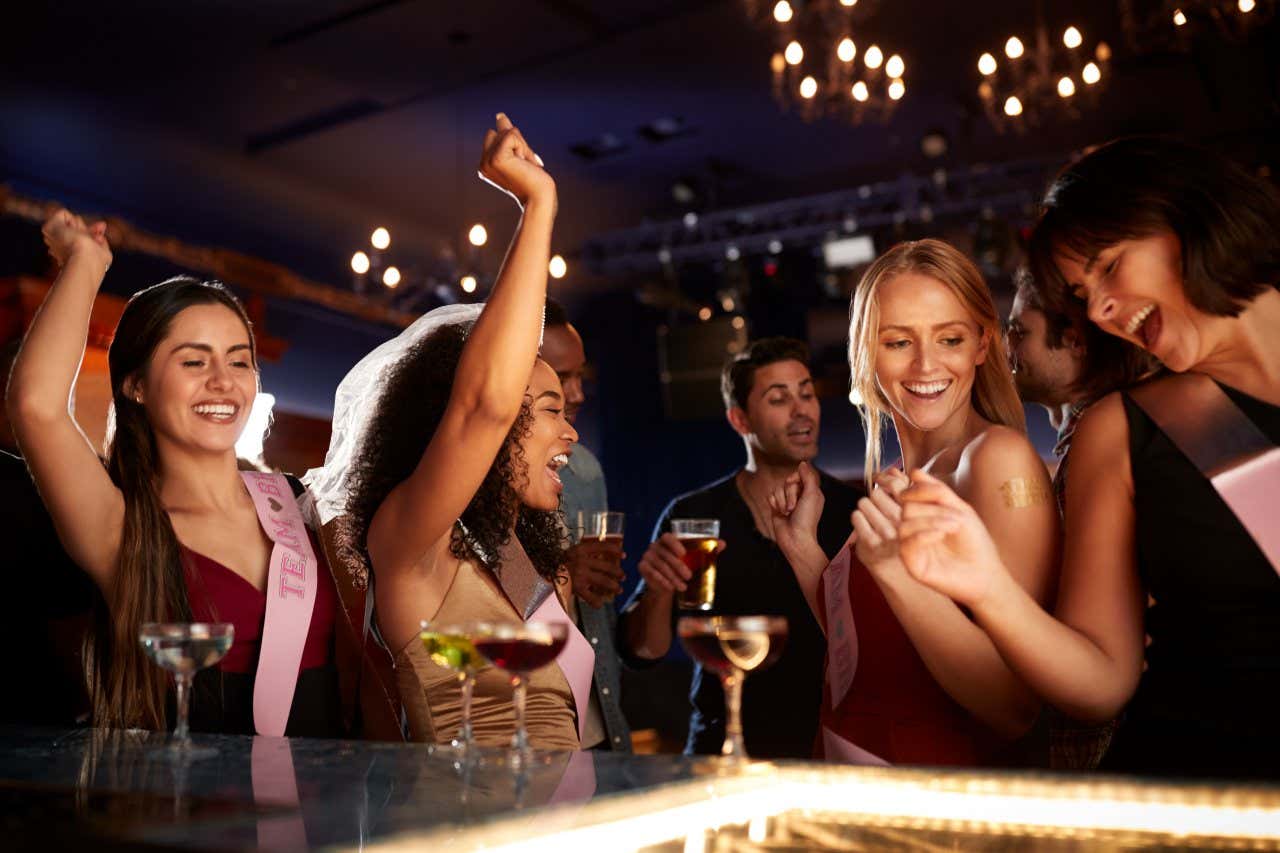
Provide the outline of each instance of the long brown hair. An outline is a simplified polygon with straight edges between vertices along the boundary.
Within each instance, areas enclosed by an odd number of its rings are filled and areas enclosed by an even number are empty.
[[[879,329],[878,293],[881,286],[900,274],[912,272],[927,276],[949,287],[987,335],[987,357],[977,368],[970,400],[975,410],[989,422],[1013,427],[1025,433],[1025,415],[1013,380],[993,298],[978,269],[968,257],[946,242],[934,239],[923,240],[899,243],[876,259],[861,278],[852,298],[849,345],[852,389],[861,397],[860,410],[865,432],[865,479],[870,486],[881,465],[881,434],[891,408],[876,382],[875,359]]]
[[[126,393],[126,385],[144,375],[155,350],[180,312],[195,305],[223,305],[237,314],[248,332],[253,364],[257,364],[252,326],[238,299],[220,283],[181,276],[139,291],[130,299],[117,326],[108,356],[112,396],[105,443],[108,474],[122,493],[125,507],[123,529],[114,579],[104,599],[99,602],[85,652],[86,672],[95,725],[160,729],[166,725],[165,703],[168,681],[163,671],[148,661],[137,637],[142,623],[191,619],[178,539],[159,497],[160,470],[155,435],[144,406]]]

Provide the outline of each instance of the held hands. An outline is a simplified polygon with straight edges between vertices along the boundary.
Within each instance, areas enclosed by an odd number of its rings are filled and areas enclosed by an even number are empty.
[[[960,603],[972,608],[984,600],[1003,570],[998,550],[978,513],[942,482],[918,469],[911,474],[911,487],[902,494],[902,518],[898,530],[901,561],[915,579]]]
[[[594,539],[584,539],[569,549],[566,558],[566,566],[570,575],[574,593],[590,606],[597,608],[614,599],[621,591],[621,584],[625,576],[620,561],[625,557],[619,542]]]
[[[775,540],[785,554],[792,554],[800,544],[817,541],[817,529],[825,504],[825,497],[821,489],[819,476],[812,466],[802,461],[788,478],[768,496],[768,503],[772,512],[772,527]]]
[[[669,532],[663,534],[649,545],[638,566],[639,573],[648,587],[664,594],[669,595],[677,591],[685,591],[693,573],[682,561],[686,551],[679,539],[673,534]],[[722,553],[727,544],[721,539],[717,544],[716,554]]]
[[[87,226],[82,218],[65,209],[57,209],[46,221],[42,228],[42,235],[50,254],[60,266],[64,266],[73,255],[82,253],[100,263],[104,272],[110,266],[112,255],[106,236],[107,224],[101,221]]]
[[[513,197],[522,209],[532,202],[548,202],[554,205],[556,194],[554,181],[544,169],[541,158],[530,148],[519,131],[503,112],[496,116],[495,127],[486,132],[479,168],[480,178]]]

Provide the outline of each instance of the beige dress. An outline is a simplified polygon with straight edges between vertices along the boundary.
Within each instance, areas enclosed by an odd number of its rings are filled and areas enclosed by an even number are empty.
[[[411,739],[426,742],[447,742],[458,735],[461,724],[461,686],[457,673],[432,661],[417,636],[398,652],[395,659],[397,682],[407,716]],[[579,749],[575,701],[569,684],[559,666],[554,663],[533,672],[527,682],[526,723],[531,746],[542,749]],[[462,561],[433,622],[444,624],[479,620],[505,622],[522,621],[511,603],[479,574],[482,570],[470,561]],[[508,675],[487,662],[477,671],[472,703],[472,723],[475,740],[481,746],[509,746],[515,730],[513,692]],[[564,590],[556,588],[563,600]]]

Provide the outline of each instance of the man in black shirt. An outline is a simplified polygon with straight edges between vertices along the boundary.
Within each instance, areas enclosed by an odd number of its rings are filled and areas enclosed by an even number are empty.
[[[638,565],[643,579],[624,609],[619,634],[630,663],[641,664],[661,659],[672,645],[676,593],[690,576],[681,559],[684,549],[668,528],[672,518],[717,518],[726,548],[718,557],[713,613],[728,615],[781,615],[789,621],[789,636],[783,654],[770,668],[752,673],[745,681],[742,708],[743,727],[748,754],[761,758],[810,758],[817,733],[826,643],[823,632],[773,534],[768,495],[804,462],[817,456],[820,413],[804,343],[783,337],[758,340],[726,364],[722,374],[722,388],[729,424],[744,439],[746,466],[721,480],[671,501],[655,528],[654,539]],[[724,698],[718,679],[695,666],[690,692],[692,706],[686,754],[718,754],[724,738]],[[818,532],[821,545],[829,556],[835,554],[851,533],[850,517],[861,493],[824,474],[820,476],[826,501]]]

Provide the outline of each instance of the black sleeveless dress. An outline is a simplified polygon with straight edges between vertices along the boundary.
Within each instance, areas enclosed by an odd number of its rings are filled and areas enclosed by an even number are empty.
[[[1148,667],[1100,769],[1153,775],[1280,778],[1280,577],[1210,483],[1126,394],[1123,398],[1130,436],[1129,444],[1135,491],[1137,561],[1141,579],[1155,603],[1146,613]],[[1231,400],[1273,441],[1280,444],[1280,409],[1223,385]]]

